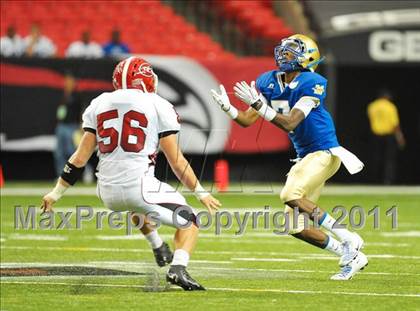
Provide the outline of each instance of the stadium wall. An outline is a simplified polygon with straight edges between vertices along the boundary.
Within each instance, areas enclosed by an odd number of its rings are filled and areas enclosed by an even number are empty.
[[[194,167],[203,179],[212,180],[215,161],[223,157],[230,162],[231,181],[285,181],[285,176],[291,165],[288,159],[296,157],[284,133],[264,121],[244,130],[231,122],[210,102],[209,89],[218,87],[221,82],[230,90],[235,82],[241,80],[253,80],[262,72],[272,68],[272,60],[263,58],[245,58],[230,62],[198,62],[181,57],[149,57],[160,78],[159,90],[162,96],[173,102],[181,116],[183,127],[181,134],[181,146],[191,160]],[[53,152],[55,145],[54,129],[57,104],[61,97],[64,73],[71,70],[79,80],[78,87],[86,105],[101,92],[111,90],[110,76],[116,61],[108,60],[89,61],[54,59],[49,60],[23,59],[1,59],[1,160],[6,180],[43,179],[54,179]],[[343,168],[332,180],[338,182],[371,182],[369,175],[369,164],[376,159],[369,159],[369,130],[367,126],[366,105],[375,95],[373,86],[382,82],[378,77],[387,77],[396,72],[394,66],[358,67],[351,65],[339,65],[335,69],[335,97],[328,100],[334,101],[337,130],[342,144],[360,156],[367,165],[363,172],[351,177]],[[415,87],[400,82],[396,93],[401,94],[401,115],[403,130],[407,131],[408,147],[400,156],[398,183],[419,183],[420,173],[411,165],[419,154],[413,142],[418,141],[420,108],[410,103]],[[162,156],[159,156],[157,175],[165,180],[174,178]],[[366,83],[356,83],[354,76],[366,76]],[[235,100],[237,107],[242,105]],[[408,72],[415,71],[407,67]]]

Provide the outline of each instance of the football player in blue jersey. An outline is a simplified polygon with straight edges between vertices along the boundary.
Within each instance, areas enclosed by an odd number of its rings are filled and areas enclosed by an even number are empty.
[[[229,98],[222,84],[219,93],[211,89],[214,101],[235,121],[242,126],[247,127],[261,117],[287,132],[297,153],[296,162],[289,171],[285,185],[279,196],[286,206],[285,211],[289,221],[289,234],[310,244],[330,251],[340,257],[339,264],[342,270],[330,278],[334,280],[348,280],[368,264],[367,257],[360,251],[364,242],[358,234],[335,225],[336,220],[316,204],[326,181],[336,173],[342,163],[352,175],[363,169],[363,163],[353,154],[341,146],[337,140],[334,123],[331,116],[325,107],[327,80],[322,76],[314,72],[317,66],[322,60],[317,44],[307,36],[297,34],[283,40],[274,50],[275,58],[278,69],[266,72],[258,76],[256,84],[253,80],[249,85],[244,81],[236,83],[234,88],[235,96],[251,107],[245,111],[240,111],[230,104]],[[304,213],[332,234],[326,234],[315,226],[309,227]]]

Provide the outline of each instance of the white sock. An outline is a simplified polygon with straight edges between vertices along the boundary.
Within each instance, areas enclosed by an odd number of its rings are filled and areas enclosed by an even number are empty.
[[[327,239],[328,238],[327,244],[324,249],[325,249],[333,253],[338,256],[342,256],[343,255],[343,251],[341,243],[335,239],[331,236],[327,235]]]
[[[174,253],[173,259],[171,265],[181,265],[186,267],[188,264],[190,255],[185,250],[181,249],[176,249]]]
[[[333,228],[334,223],[335,224],[336,220],[327,213],[325,212],[323,216],[320,220],[319,223],[320,225],[336,235],[341,241],[348,241],[353,239],[353,234],[348,230],[344,228]]]
[[[163,242],[158,233],[157,230],[155,230],[145,235],[145,237],[148,241],[153,249],[160,248],[158,247],[162,246]]]

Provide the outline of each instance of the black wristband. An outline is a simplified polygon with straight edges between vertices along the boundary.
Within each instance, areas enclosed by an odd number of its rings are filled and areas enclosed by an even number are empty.
[[[71,185],[74,185],[78,179],[81,175],[84,170],[84,167],[79,168],[68,162],[67,162],[65,166],[61,175],[61,178],[65,181]]]
[[[263,103],[262,103],[260,99],[258,100],[254,103],[250,105],[252,108],[258,111],[261,107]]]

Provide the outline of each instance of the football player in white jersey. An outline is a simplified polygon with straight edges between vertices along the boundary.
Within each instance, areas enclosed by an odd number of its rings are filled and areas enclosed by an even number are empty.
[[[113,74],[113,85],[116,91],[103,93],[92,101],[83,114],[83,127],[85,131],[77,150],[69,159],[54,189],[43,197],[42,206],[43,211],[50,211],[53,205],[78,178],[91,155],[97,147],[99,157],[97,194],[106,207],[114,211],[129,211],[145,215],[152,215],[152,219],[177,228],[174,238],[175,249],[171,265],[166,277],[168,282],[179,286],[186,290],[203,290],[205,289],[188,274],[186,267],[198,237],[198,228],[194,211],[188,206],[184,197],[169,185],[160,181],[154,177],[154,158],[160,146],[173,171],[183,185],[193,191],[204,206],[212,213],[221,206],[219,201],[203,189],[188,162],[183,155],[177,143],[177,134],[180,129],[179,118],[172,104],[156,94],[158,78],[149,63],[143,59],[134,56],[121,61],[116,67]],[[157,235],[156,231],[149,228],[144,233]]]

